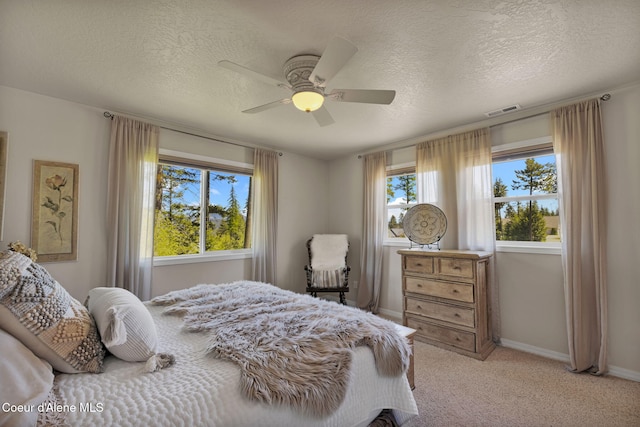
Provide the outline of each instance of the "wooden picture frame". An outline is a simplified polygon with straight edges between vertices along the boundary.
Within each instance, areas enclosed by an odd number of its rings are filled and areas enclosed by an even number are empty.
[[[78,191],[79,173],[79,165],[66,163],[34,160],[33,183],[31,246],[37,253],[38,262],[49,262],[77,260]]]
[[[4,240],[3,232],[5,204],[5,195],[6,181],[7,167],[8,145],[8,133],[0,130],[0,241]]]

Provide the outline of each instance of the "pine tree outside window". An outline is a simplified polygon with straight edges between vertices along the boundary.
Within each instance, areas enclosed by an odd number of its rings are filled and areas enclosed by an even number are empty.
[[[406,240],[402,225],[403,217],[409,209],[417,204],[416,178],[415,169],[415,165],[406,165],[387,170],[387,197],[386,214],[388,227],[387,228],[387,240]]]
[[[154,227],[154,257],[183,257],[204,255],[208,253],[234,252],[246,252],[250,247],[249,229],[250,217],[251,171],[247,169],[199,162],[190,163],[190,159],[179,159],[161,156],[157,172],[155,222]]]
[[[496,241],[497,247],[511,247],[522,245],[559,248],[561,240],[561,226],[559,218],[559,207],[557,191],[557,177],[555,157],[550,141],[542,144],[538,140],[536,145],[522,146],[517,149],[506,149],[509,147],[499,147],[503,150],[494,151],[493,160],[493,189],[495,213]]]

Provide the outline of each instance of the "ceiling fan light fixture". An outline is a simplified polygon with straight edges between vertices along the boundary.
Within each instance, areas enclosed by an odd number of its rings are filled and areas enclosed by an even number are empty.
[[[296,92],[292,97],[292,101],[296,108],[302,111],[309,112],[315,111],[322,107],[324,100],[324,96],[320,93],[314,91],[307,90]]]

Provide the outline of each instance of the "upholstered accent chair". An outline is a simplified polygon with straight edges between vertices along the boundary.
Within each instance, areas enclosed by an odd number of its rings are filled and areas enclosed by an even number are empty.
[[[311,293],[312,296],[317,297],[318,293],[323,293],[328,292],[339,293],[339,297],[340,303],[346,305],[345,293],[349,292],[348,285],[348,277],[350,268],[347,264],[347,258],[349,246],[348,236],[345,234],[316,234],[306,242],[309,258],[309,264],[304,267],[306,272],[307,286],[306,291]]]

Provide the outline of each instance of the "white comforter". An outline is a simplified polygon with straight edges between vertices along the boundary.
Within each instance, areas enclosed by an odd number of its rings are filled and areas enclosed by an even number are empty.
[[[367,347],[360,347],[355,350],[353,374],[346,398],[340,409],[329,417],[321,419],[306,418],[287,407],[276,407],[253,402],[242,396],[239,389],[240,370],[231,362],[219,360],[205,354],[204,335],[181,331],[182,319],[175,316],[161,315],[163,308],[147,305],[155,320],[160,338],[159,351],[176,355],[176,365],[154,373],[143,373],[144,363],[129,363],[110,356],[105,360],[105,372],[101,374],[58,374],[56,381],[64,407],[58,409],[64,412],[68,424],[74,426],[248,426],[333,426],[337,427],[365,426],[384,408],[392,409],[400,426],[417,413],[417,407],[405,376],[389,378],[377,375],[372,351]]]

